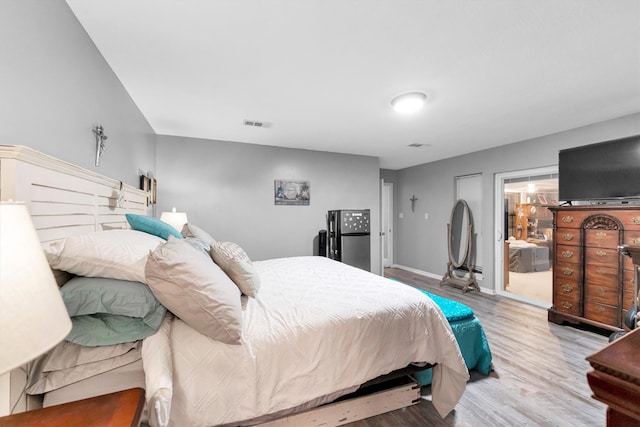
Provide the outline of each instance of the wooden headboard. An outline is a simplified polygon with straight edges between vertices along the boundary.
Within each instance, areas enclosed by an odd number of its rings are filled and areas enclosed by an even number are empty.
[[[16,146],[0,145],[0,201],[12,200],[25,202],[31,214],[33,222],[41,242],[46,243],[72,235],[115,228],[128,228],[124,213],[147,214],[148,193],[129,185],[63,161],[24,146]]]
[[[18,201],[26,204],[42,245],[74,235],[115,228],[129,228],[125,217],[125,213],[136,213],[144,215],[148,213],[148,193],[131,186],[44,154],[28,147],[0,145],[0,201]],[[0,416],[8,414],[12,407],[17,412],[39,407],[40,403],[34,398],[26,399],[23,389],[26,382],[26,375],[23,370],[17,369],[8,374],[0,376]],[[53,272],[59,284],[63,283],[70,277],[65,273]]]

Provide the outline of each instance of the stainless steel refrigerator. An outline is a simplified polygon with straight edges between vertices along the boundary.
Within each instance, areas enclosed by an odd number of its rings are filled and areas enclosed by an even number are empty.
[[[328,233],[328,256],[333,259],[365,270],[369,272],[371,268],[370,255],[370,209],[363,210],[334,210],[328,211],[327,221]]]

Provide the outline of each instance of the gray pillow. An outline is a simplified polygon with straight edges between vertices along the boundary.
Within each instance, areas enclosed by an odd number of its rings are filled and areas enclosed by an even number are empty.
[[[207,256],[203,254],[184,240],[170,238],[168,242],[160,246],[149,254],[145,270],[147,282],[158,299],[172,312],[195,330],[213,339],[230,344],[239,344],[242,333],[242,312],[240,291],[230,278]]]
[[[238,244],[231,242],[214,242],[211,246],[211,256],[216,264],[220,266],[225,273],[229,276],[238,287],[242,293],[250,297],[255,297],[260,287],[260,278],[250,259],[244,250]]]
[[[166,308],[158,301],[149,287],[143,283],[106,278],[74,277],[61,288],[61,295],[72,321],[72,329],[66,339],[74,343],[87,346],[95,346],[110,345],[139,340],[151,335],[157,331],[166,314]]]
[[[195,238],[199,239],[205,242],[208,247],[210,245],[216,241],[208,232],[201,228],[193,224],[187,223],[183,227],[181,232],[184,237],[188,237]]]

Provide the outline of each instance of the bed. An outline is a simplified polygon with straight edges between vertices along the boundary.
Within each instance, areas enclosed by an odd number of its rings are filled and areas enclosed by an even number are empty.
[[[471,308],[459,302],[452,300],[421,290],[440,307],[448,321],[461,351],[462,356],[469,371],[474,370],[484,375],[488,375],[493,370],[491,353],[489,343],[485,334],[483,327]],[[418,372],[414,376],[419,382],[421,386],[430,385],[432,381],[432,369],[429,368]]]
[[[451,411],[463,392],[469,376],[454,335],[440,307],[418,290],[323,257],[304,256],[252,262],[237,244],[216,241],[196,226],[178,236],[162,234],[133,223],[130,218],[154,221],[147,214],[147,193],[23,147],[0,146],[0,197],[26,201],[47,255],[63,286],[60,292],[87,292],[90,283],[99,292],[114,292],[114,288],[136,282],[149,288],[166,313],[151,302],[144,313],[116,316],[139,317],[141,339],[119,342],[107,332],[96,342],[80,332],[69,345],[68,340],[32,365],[28,392],[43,396],[44,406],[87,396],[88,391],[98,394],[142,385],[146,391],[146,417],[150,425],[249,425],[322,404],[358,389],[361,384],[411,364],[433,364],[432,403],[442,417]],[[215,293],[193,304],[203,291]],[[146,289],[138,298],[145,301],[150,293]],[[79,318],[87,314],[78,308]]]
[[[539,246],[534,243],[521,240],[509,240],[509,271],[523,273],[544,271],[549,270],[551,266],[550,259],[549,248],[545,246]]]

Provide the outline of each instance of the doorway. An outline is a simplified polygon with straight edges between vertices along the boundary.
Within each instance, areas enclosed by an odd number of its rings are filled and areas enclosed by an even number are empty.
[[[498,230],[498,243],[496,249],[496,269],[498,284],[497,293],[505,296],[545,308],[552,306],[553,256],[553,218],[548,206],[558,205],[558,178],[557,167],[547,167],[497,174],[496,178],[496,206],[496,230]]]

